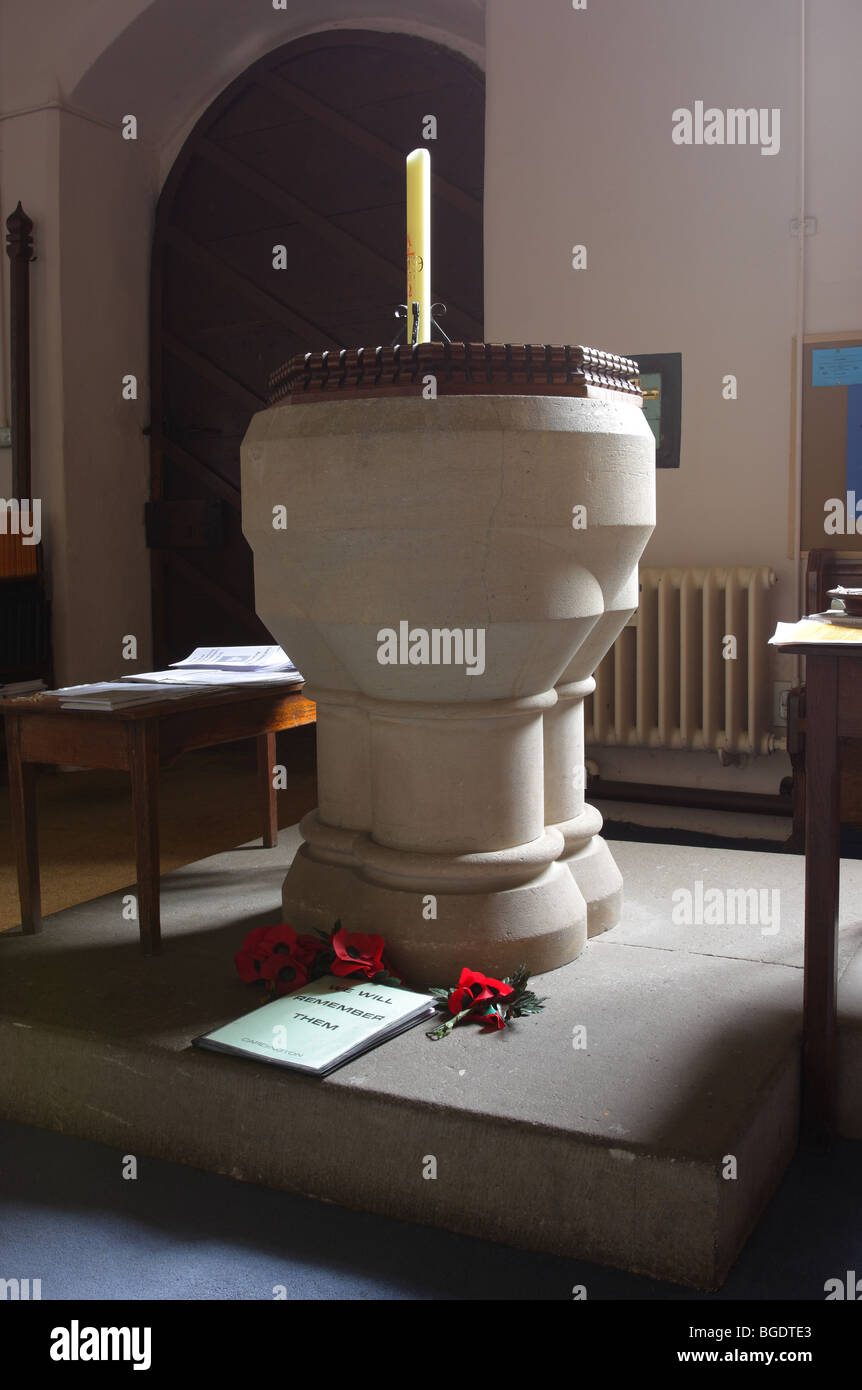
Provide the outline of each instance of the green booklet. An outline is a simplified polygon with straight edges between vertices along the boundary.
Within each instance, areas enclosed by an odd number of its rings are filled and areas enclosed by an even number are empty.
[[[326,975],[233,1021],[192,1040],[196,1046],[260,1060],[322,1076],[404,1031],[435,1012],[435,1001],[431,995],[412,992],[402,987],[376,984],[367,980],[352,980]]]

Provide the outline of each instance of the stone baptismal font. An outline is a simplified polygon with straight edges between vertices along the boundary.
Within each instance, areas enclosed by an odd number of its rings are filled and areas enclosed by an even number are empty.
[[[642,412],[636,363],[592,349],[428,343],[296,357],[274,376],[271,405],[253,418],[242,448],[243,526],[254,553],[257,613],[302,672],[317,709],[319,806],[301,822],[302,843],[284,883],[284,918],[299,930],[330,929],[338,918],[350,931],[382,934],[392,966],[415,986],[453,982],[464,965],[502,977],[524,962],[533,974],[560,967],[580,954],[588,937],[619,921],[623,883],[601,835],[601,815],[584,801],[583,699],[594,689],[593,671],[638,605],[637,565],[655,522],[654,438]]]

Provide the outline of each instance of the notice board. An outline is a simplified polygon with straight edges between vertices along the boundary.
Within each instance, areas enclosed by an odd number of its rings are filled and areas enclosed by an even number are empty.
[[[805,339],[803,347],[802,427],[802,551],[820,548],[862,552],[862,331],[857,335],[841,334],[831,338],[821,335]]]

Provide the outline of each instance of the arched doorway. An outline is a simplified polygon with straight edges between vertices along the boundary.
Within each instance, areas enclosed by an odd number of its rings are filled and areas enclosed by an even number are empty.
[[[433,163],[434,297],[448,304],[447,330],[454,339],[482,340],[482,214],[485,88],[481,71],[453,50],[406,35],[342,30],[311,35],[272,52],[232,83],[198,122],[171,171],[158,204],[152,260],[152,477],[148,532],[152,555],[154,646],[158,664],[180,658],[195,644],[272,640],[254,613],[252,556],[240,529],[240,445],[251,415],[265,404],[269,374],[295,352],[390,342],[396,330],[393,307],[404,299],[404,158],[422,139],[423,117],[436,116],[438,139],[429,144]]]

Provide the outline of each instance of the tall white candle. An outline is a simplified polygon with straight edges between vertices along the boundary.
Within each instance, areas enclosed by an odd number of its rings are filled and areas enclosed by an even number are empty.
[[[407,156],[407,307],[408,341],[413,341],[413,303],[418,302],[420,308],[417,342],[428,342],[431,337],[431,246],[430,223],[431,206],[430,187],[430,155],[427,149],[416,149]]]

